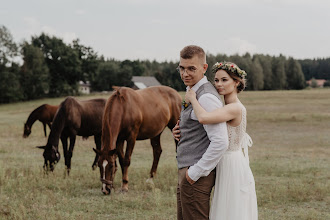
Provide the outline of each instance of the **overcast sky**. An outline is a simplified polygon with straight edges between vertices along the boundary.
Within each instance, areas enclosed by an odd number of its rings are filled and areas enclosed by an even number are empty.
[[[30,41],[33,35],[39,36],[41,32],[61,38],[67,43],[71,43],[73,39],[79,38],[82,45],[92,47],[99,55],[120,60],[128,59],[132,60],[143,59],[162,61],[177,61],[179,57],[179,51],[186,45],[195,44],[203,47],[206,52],[213,54],[223,53],[229,55],[237,53],[241,55],[246,52],[253,54],[258,53],[278,56],[280,53],[288,57],[291,56],[297,59],[330,57],[330,0],[324,0],[93,0],[0,0],[0,25],[6,26],[13,36],[15,42]]]

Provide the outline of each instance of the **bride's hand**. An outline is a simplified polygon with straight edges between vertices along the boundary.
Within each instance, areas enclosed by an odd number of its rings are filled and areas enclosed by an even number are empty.
[[[190,90],[186,92],[185,96],[185,100],[188,104],[189,103],[194,99],[196,99],[196,94],[191,88]]]

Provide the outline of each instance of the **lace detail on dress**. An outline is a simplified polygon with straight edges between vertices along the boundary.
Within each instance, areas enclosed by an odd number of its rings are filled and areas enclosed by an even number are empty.
[[[242,109],[242,117],[240,125],[233,127],[227,124],[227,127],[229,139],[229,144],[228,151],[234,151],[241,150],[242,146],[242,142],[246,134],[246,108],[240,102]]]

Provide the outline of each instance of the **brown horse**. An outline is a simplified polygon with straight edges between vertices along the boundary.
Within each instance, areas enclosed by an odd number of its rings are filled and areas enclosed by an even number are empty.
[[[151,181],[155,175],[162,150],[160,142],[160,137],[166,126],[172,129],[175,125],[180,115],[181,107],[181,96],[172,88],[164,86],[155,86],[140,90],[134,90],[130,88],[121,87],[109,97],[104,111],[102,131],[102,146],[101,150],[93,149],[99,157],[98,164],[100,171],[102,186],[102,192],[110,195],[115,173],[117,169],[116,160],[118,156],[122,172],[122,191],[128,191],[128,168],[130,164],[131,157],[136,140],[150,139],[153,150],[153,162],[150,174]],[[125,140],[127,144],[125,155],[123,147]]]
[[[46,125],[48,125],[51,130],[51,124],[58,108],[58,106],[54,105],[43,104],[31,112],[25,124],[24,125],[24,130],[23,137],[26,138],[31,134],[32,125],[38,120],[43,124],[44,132],[45,137],[47,137],[46,129]]]
[[[67,171],[69,175],[71,167],[71,160],[76,138],[76,135],[85,137],[94,136],[94,139],[97,149],[101,149],[102,119],[104,109],[106,101],[105,99],[94,99],[83,101],[79,101],[72,97],[68,97],[61,103],[53,121],[51,131],[46,146],[37,147],[44,149],[44,169],[54,171],[54,166],[60,159],[60,154],[58,150],[59,139],[61,138]],[[96,156],[94,161],[92,167],[96,169],[96,164],[99,156]],[[67,141],[68,137],[70,140],[69,150]]]

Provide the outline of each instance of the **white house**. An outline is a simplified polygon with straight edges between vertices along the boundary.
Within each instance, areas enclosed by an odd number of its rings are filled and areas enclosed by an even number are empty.
[[[79,81],[79,92],[83,94],[90,94],[90,89],[91,85],[89,81],[86,81],[86,83],[82,81]]]

